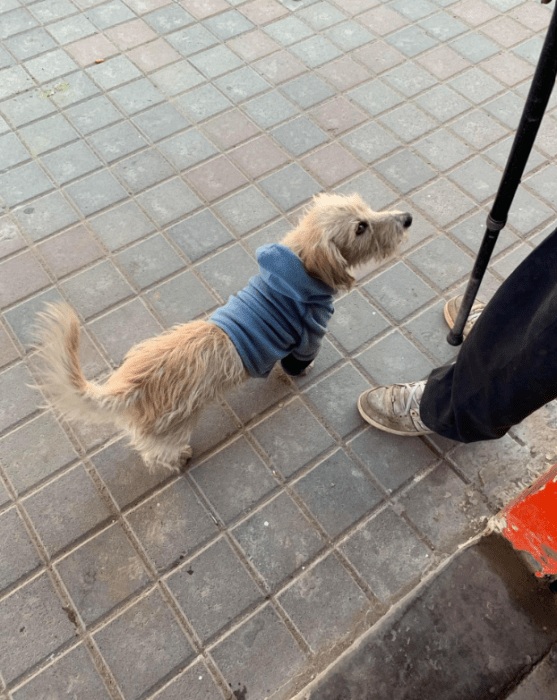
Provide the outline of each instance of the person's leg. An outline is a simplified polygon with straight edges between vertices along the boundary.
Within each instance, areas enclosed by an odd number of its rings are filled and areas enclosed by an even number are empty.
[[[421,381],[411,397],[412,385],[398,385],[397,391],[390,387],[381,387],[361,395],[359,403],[360,411],[366,420],[380,428],[394,432],[391,428],[400,417],[402,429],[399,434],[421,434],[430,431],[457,441],[471,442],[502,437],[511,427],[557,396],[557,230],[527,257],[501,286],[478,319],[462,347],[455,363],[433,370],[425,384]],[[387,422],[381,414],[389,413]],[[414,419],[408,424],[414,410]],[[393,400],[400,395],[403,399]]]

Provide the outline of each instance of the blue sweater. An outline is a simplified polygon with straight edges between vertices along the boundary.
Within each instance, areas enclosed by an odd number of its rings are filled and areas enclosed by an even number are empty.
[[[301,261],[290,249],[278,244],[261,246],[256,252],[260,268],[260,274],[252,278],[247,286],[235,296],[231,296],[227,304],[214,312],[208,320],[226,332],[234,344],[247,370],[252,377],[267,377],[276,362],[291,354],[297,361],[310,362],[317,355],[326,326],[334,311],[332,303],[333,289],[323,282],[310,276],[306,271]]]

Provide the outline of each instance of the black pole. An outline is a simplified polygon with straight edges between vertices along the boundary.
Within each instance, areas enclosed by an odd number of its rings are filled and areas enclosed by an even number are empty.
[[[520,122],[493,206],[487,218],[486,229],[454,326],[447,336],[448,343],[455,346],[462,344],[464,328],[499,234],[506,224],[508,213],[519,185],[552,91],[557,74],[557,10],[554,10]]]

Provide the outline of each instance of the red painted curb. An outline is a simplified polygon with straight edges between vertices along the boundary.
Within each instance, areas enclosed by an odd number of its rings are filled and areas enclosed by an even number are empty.
[[[502,510],[496,518],[504,523],[502,534],[513,546],[517,550],[529,553],[535,560],[540,567],[535,576],[553,575],[557,574],[557,464],[552,467],[541,477]]]

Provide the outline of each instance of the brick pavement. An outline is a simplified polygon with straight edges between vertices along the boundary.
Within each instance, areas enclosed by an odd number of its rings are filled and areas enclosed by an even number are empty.
[[[0,699],[46,698],[194,700],[288,698],[334,659],[549,463],[557,451],[548,435],[557,418],[555,406],[546,407],[498,442],[461,446],[436,437],[411,442],[363,426],[356,409],[357,395],[370,385],[417,379],[454,355],[446,340],[441,306],[466,282],[517,123],[551,10],[531,0],[111,0],[0,0],[0,645]],[[194,438],[195,459],[185,475],[148,474],[134,454],[108,429],[69,425],[41,407],[30,388],[35,362],[29,347],[31,322],[45,301],[71,301],[84,322],[82,360],[88,377],[103,377],[133,344],[175,323],[204,316],[244,285],[256,269],[254,249],[283,236],[311,195],[325,189],[361,193],[374,208],[405,207],[416,220],[399,257],[358,271],[358,288],[340,297],[327,340],[311,375],[294,382],[275,372],[268,381],[252,381],[207,411]],[[557,199],[557,119],[553,98],[506,229],[502,234],[480,296],[486,299],[524,256],[550,231]]]

